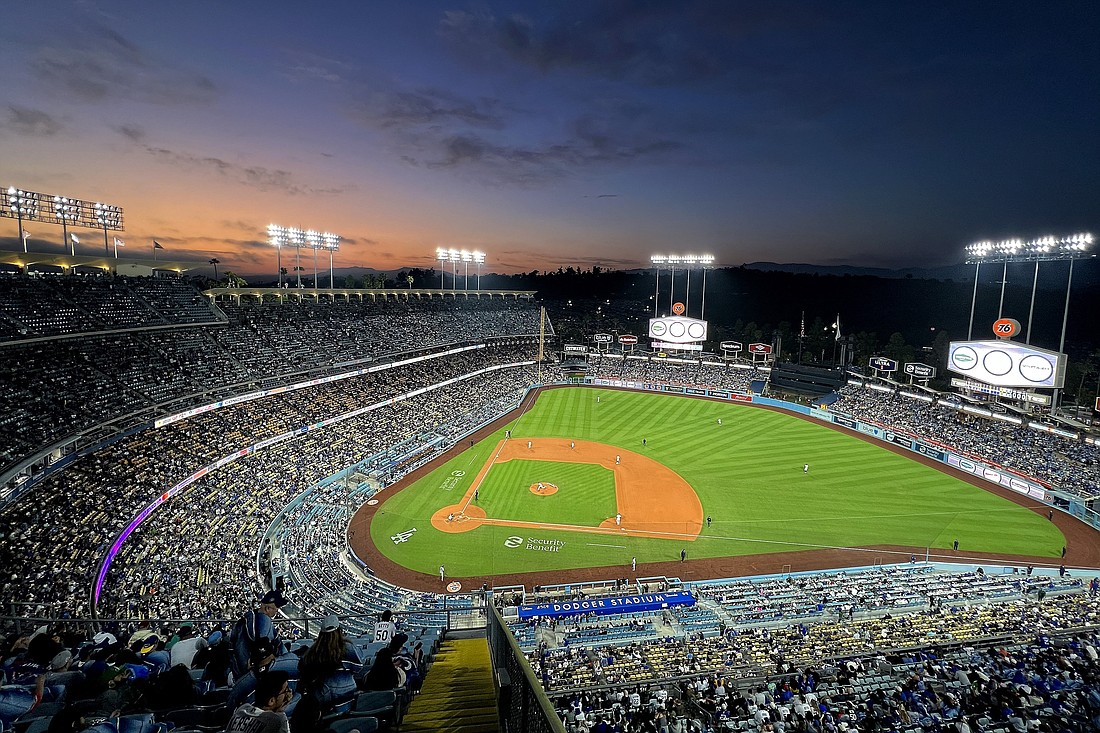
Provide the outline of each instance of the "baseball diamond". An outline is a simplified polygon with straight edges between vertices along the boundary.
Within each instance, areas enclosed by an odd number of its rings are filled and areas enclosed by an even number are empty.
[[[472,447],[453,451],[378,494],[379,505],[362,507],[351,522],[354,549],[380,574],[412,587],[435,588],[430,579],[441,558],[447,557],[448,572],[470,584],[516,582],[557,582],[614,575],[636,556],[640,572],[700,578],[751,572],[777,572],[785,565],[808,568],[906,561],[915,554],[964,556],[972,561],[1003,556],[1018,562],[1056,558],[1065,537],[1026,497],[1013,496],[879,443],[779,410],[695,398],[607,389],[564,387],[543,389],[529,396],[522,408],[481,431]],[[395,544],[390,537],[417,528],[411,540]],[[952,554],[953,540],[961,538],[965,554]],[[689,561],[680,565],[679,552],[687,543]]]

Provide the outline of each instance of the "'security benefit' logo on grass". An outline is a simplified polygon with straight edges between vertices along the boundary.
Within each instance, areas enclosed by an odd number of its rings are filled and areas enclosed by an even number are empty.
[[[505,546],[513,549],[522,547],[526,541],[525,549],[530,550],[552,552],[558,552],[566,544],[565,541],[554,539],[526,538],[518,536],[510,536],[503,541]]]

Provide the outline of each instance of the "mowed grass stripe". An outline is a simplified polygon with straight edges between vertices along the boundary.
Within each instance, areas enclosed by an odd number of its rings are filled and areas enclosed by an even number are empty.
[[[514,441],[550,437],[592,441],[643,454],[675,471],[694,488],[713,524],[688,546],[689,558],[768,553],[806,548],[898,545],[945,550],[958,538],[961,550],[1058,557],[1064,539],[1057,527],[1038,514],[868,441],[785,413],[748,406],[659,394],[579,388],[547,390],[513,427]],[[624,564],[635,554],[639,562],[677,560],[683,541],[625,536],[614,541],[624,549],[591,546],[592,538],[563,531],[545,531],[536,536],[564,541],[559,551],[547,553],[505,548],[504,541],[516,529],[485,526],[461,535],[446,535],[431,528],[425,519],[469,485],[470,475],[459,478],[451,493],[440,489],[453,467],[474,472],[490,458],[502,431],[385,502],[371,529],[375,542],[397,562],[430,573],[436,573],[441,555],[449,557],[448,572],[468,574]],[[511,502],[486,508],[489,497],[483,484],[480,503],[493,516],[499,511],[517,518],[535,516],[533,521],[594,524],[614,515],[613,486],[601,493],[595,481],[581,480],[568,498],[583,496],[584,501],[557,504],[524,495],[530,476],[497,473],[504,464],[492,468],[493,492],[498,480],[508,485],[493,501]],[[412,541],[387,546],[388,537],[413,525],[419,530]],[[593,509],[577,510],[581,502]]]

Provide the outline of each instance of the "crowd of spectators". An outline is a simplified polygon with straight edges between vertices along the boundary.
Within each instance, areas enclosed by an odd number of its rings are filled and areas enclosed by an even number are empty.
[[[323,302],[296,301],[213,305],[197,290],[181,280],[145,278],[3,276],[5,288],[0,288],[0,398],[10,407],[0,419],[0,468],[77,433],[132,414],[135,424],[167,409],[180,410],[254,388],[288,383],[301,372],[346,370],[352,365],[401,353],[487,339],[538,334],[538,308],[529,300],[484,299]],[[37,326],[29,328],[30,313],[42,314]]]
[[[320,733],[346,723],[340,730],[375,730],[384,725],[394,731],[412,696],[418,693],[441,637],[442,628],[410,625],[388,611],[371,620],[371,635],[350,634],[340,618],[332,613],[320,623],[314,639],[288,639],[272,623],[287,602],[279,591],[269,592],[234,622],[106,625],[98,633],[64,621],[42,626],[32,633],[8,635],[0,652],[0,730],[80,732],[141,731],[166,733],[170,730],[205,731]]]
[[[849,385],[841,390],[841,398],[830,409],[932,440],[983,460],[994,460],[1006,467],[1038,479],[1066,492],[1086,497],[1100,496],[1100,454],[1096,445],[998,420],[980,417],[951,407]]]
[[[82,458],[45,479],[26,496],[0,511],[0,585],[6,597],[27,603],[28,615],[61,614],[87,616],[91,581],[108,546],[142,507],[199,469],[224,456],[267,439],[423,387],[464,375],[493,363],[514,363],[532,358],[534,347],[498,346],[433,359],[211,411],[158,429],[140,432]],[[175,602],[166,585],[196,596],[199,582],[204,586],[203,599],[211,608],[194,608],[199,617],[224,609],[218,590],[226,573],[235,579],[253,561],[255,546],[234,555],[216,543],[256,530],[260,533],[291,496],[363,458],[452,422],[455,417],[478,411],[492,401],[534,381],[534,374],[525,367],[490,373],[421,395],[273,446],[210,474],[187,493],[159,509],[148,529],[139,529],[123,554],[121,568],[132,558],[139,563],[135,574],[126,576],[110,602],[112,610],[126,610],[132,601],[142,607],[150,598]],[[192,539],[216,539],[185,560],[176,559],[183,549],[166,543],[167,538],[180,536],[180,527],[159,518],[162,514],[196,532]],[[164,573],[149,570],[141,561],[150,553],[163,552]],[[146,551],[140,541],[147,538],[161,547]],[[226,505],[237,510],[231,519],[225,514]]]
[[[684,363],[657,358],[641,359],[623,359],[612,357],[596,357],[589,360],[589,375],[595,378],[709,387],[748,394],[752,382],[766,380],[767,373],[755,368],[746,368],[742,365],[718,364],[701,361]]]
[[[960,720],[973,731],[1085,730],[1100,713],[1098,640],[1094,630],[1100,615],[1096,585],[1077,582],[1060,588],[1056,579],[1046,578],[1051,595],[1036,593],[870,616],[854,619],[776,620],[767,625],[747,626],[734,621],[717,636],[668,632],[679,625],[672,610],[624,615],[635,623],[645,617],[666,636],[645,641],[555,645],[562,635],[556,627],[569,628],[578,622],[540,622],[538,646],[528,657],[570,731],[589,731],[601,720],[617,731],[635,730],[639,713],[645,726],[658,712],[665,712],[655,729],[685,730],[808,731],[830,733],[840,730],[962,730]],[[963,587],[968,579],[982,581],[978,573],[952,574],[945,584]],[[900,588],[906,575],[893,575]],[[815,579],[824,582],[833,576],[822,574]]]

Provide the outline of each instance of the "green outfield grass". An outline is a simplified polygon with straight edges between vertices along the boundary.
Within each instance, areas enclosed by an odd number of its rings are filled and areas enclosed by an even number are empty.
[[[503,437],[503,429],[383,502],[371,526],[372,539],[396,563],[426,573],[436,573],[441,562],[454,577],[579,567],[626,566],[634,556],[640,562],[677,560],[683,547],[691,558],[732,556],[824,548],[891,544],[944,550],[958,538],[961,552],[991,552],[1057,558],[1065,541],[1061,532],[1041,515],[884,448],[811,421],[756,407],[673,396],[584,388],[543,391],[534,406],[511,425],[513,440],[547,437],[594,441],[645,454],[674,470],[692,486],[713,523],[694,541],[487,526],[460,535],[435,531],[428,520],[435,510],[458,501]],[[538,522],[594,525],[615,513],[613,483],[592,479],[586,471],[604,469],[584,464],[554,464],[564,479],[544,477],[545,462],[515,461],[495,466],[480,489],[479,504],[489,516]],[[525,491],[535,475],[562,487],[555,497],[534,497]],[[414,527],[418,530],[408,542],[394,543],[389,537]]]

